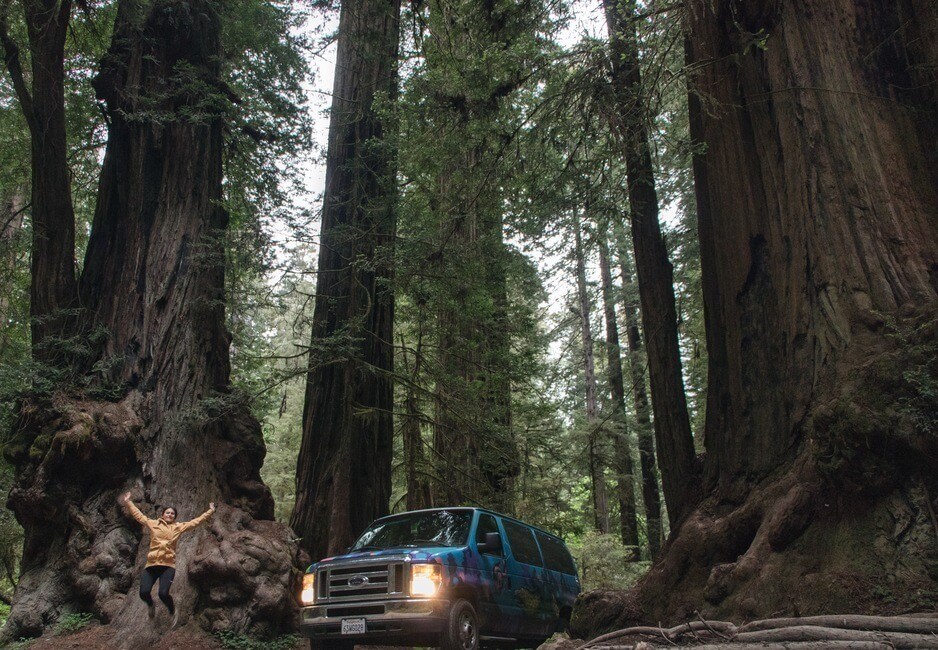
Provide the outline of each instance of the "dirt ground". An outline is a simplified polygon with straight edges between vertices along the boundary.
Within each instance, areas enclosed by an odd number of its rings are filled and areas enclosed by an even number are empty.
[[[45,635],[23,647],[29,650],[64,650],[71,649],[94,650],[112,650],[116,647],[113,641],[113,631],[106,626],[92,625],[75,633],[64,635]],[[223,646],[217,638],[197,629],[184,628],[166,633],[157,645],[152,646],[153,650],[223,650]],[[303,640],[296,645],[297,650],[308,647]]]

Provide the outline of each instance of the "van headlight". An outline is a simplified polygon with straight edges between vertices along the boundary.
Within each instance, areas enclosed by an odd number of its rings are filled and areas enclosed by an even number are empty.
[[[315,597],[315,573],[307,573],[303,575],[302,586],[302,590],[300,596],[300,600],[303,605],[310,605],[314,603]]]
[[[419,597],[432,597],[436,595],[442,584],[442,570],[440,564],[412,564],[411,595]]]

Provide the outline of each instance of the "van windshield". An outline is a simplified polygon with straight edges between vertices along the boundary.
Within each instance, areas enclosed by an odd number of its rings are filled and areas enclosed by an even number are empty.
[[[378,521],[365,531],[352,547],[351,551],[370,549],[374,550],[401,547],[436,546],[465,546],[468,542],[468,536],[472,514],[470,510],[440,510],[434,511],[408,513]]]

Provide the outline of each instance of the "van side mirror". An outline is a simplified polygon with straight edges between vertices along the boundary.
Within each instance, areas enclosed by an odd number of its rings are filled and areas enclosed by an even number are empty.
[[[489,532],[485,534],[485,542],[478,545],[479,552],[489,554],[502,554],[502,543],[500,535],[498,532]]]

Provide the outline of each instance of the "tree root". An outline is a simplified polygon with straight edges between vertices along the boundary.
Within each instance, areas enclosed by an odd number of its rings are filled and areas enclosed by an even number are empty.
[[[630,636],[646,636],[651,638],[634,646],[635,649],[660,647],[662,642],[673,646],[690,634],[695,642],[708,641],[709,645],[694,645],[696,649],[729,647],[735,650],[759,649],[764,650],[839,648],[855,650],[877,650],[887,648],[938,648],[938,619],[927,613],[893,617],[850,615],[815,616],[800,618],[777,618],[754,621],[739,627],[729,622],[698,620],[667,628],[648,626],[635,626],[608,633],[595,638],[580,646],[578,650],[601,648],[605,650],[622,650],[633,647],[614,643],[619,639]]]
[[[648,626],[637,626],[611,632],[596,638],[581,646],[578,650],[584,650],[595,647],[609,647],[605,642],[626,636],[635,635],[645,635],[656,636],[672,643],[685,634],[696,632],[704,634],[715,633],[723,634],[730,638],[736,635],[737,627],[733,624],[728,622],[710,621],[693,621],[667,629]]]

